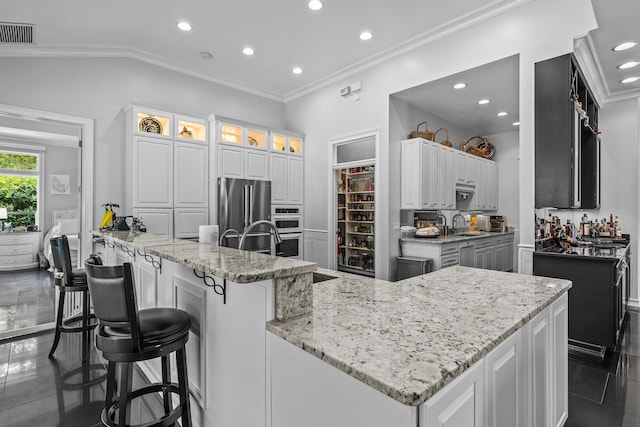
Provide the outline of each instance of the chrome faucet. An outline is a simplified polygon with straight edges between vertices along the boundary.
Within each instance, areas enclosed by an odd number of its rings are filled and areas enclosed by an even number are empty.
[[[262,225],[268,225],[271,229],[271,234],[273,234],[275,243],[278,244],[282,242],[282,239],[275,224],[270,221],[266,220],[260,220],[255,222],[254,222],[247,227],[244,232],[240,238],[240,243],[239,241],[238,249],[243,249],[245,240],[250,231],[251,231],[256,227]]]
[[[456,220],[458,217],[462,218],[463,223],[465,228],[467,227],[467,222],[463,215],[459,213],[458,213],[454,215],[452,219],[452,228],[454,233],[458,231],[456,225]]]
[[[223,246],[223,242],[227,235],[230,234],[234,233],[236,236],[236,237],[240,238],[240,235],[238,231],[232,228],[229,228],[222,233],[219,239],[219,245],[222,246]]]

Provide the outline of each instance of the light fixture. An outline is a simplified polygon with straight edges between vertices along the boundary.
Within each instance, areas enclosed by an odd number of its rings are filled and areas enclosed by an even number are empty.
[[[319,10],[323,8],[323,2],[320,0],[310,0],[308,3],[308,8],[314,11],[315,11]]]
[[[242,53],[247,56],[251,56],[254,55],[254,49],[250,47],[245,47],[244,49],[243,47]]]
[[[613,48],[614,51],[622,51],[627,50],[636,46],[637,44],[637,42],[633,41],[627,41],[629,42],[625,42],[618,45]]]
[[[298,75],[302,73],[302,69],[299,67],[295,67],[292,69],[292,73]]]
[[[640,63],[640,62],[636,61],[632,61],[621,64],[616,68],[620,69],[629,69],[638,66]]]
[[[514,122],[511,124],[514,126],[519,126],[520,124],[520,122],[518,121]]]
[[[630,78],[626,78],[620,81],[620,83],[626,84],[631,83],[633,83],[639,80],[640,80],[640,77],[628,77]]]
[[[478,101],[478,104],[483,105],[490,103],[490,100],[488,99],[482,99]]]
[[[454,89],[462,89],[467,87],[467,85],[468,84],[460,82],[462,83],[458,83],[454,85],[453,86]]]
[[[365,41],[370,40],[373,36],[371,32],[367,31],[363,31],[359,36],[361,40]]]
[[[204,51],[200,53],[201,58],[205,60],[208,60],[213,58],[213,55],[211,53]]]
[[[499,117],[507,116],[508,114],[507,112],[503,111],[502,112],[498,112],[497,115]]]
[[[185,31],[191,31],[192,29],[192,27],[188,22],[182,21],[177,24],[177,25],[180,30]]]

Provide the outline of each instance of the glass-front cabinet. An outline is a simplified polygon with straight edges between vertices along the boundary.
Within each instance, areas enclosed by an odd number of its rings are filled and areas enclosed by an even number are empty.
[[[337,196],[337,225],[336,229],[337,249],[337,262],[338,270],[374,277],[375,273],[375,232],[374,228],[375,220],[375,185],[374,178],[375,174],[374,165],[360,166],[336,170]]]
[[[299,137],[289,135],[289,136],[282,134],[276,133],[272,133],[271,137],[272,143],[272,151],[280,151],[291,154],[302,154],[303,146],[303,139]]]

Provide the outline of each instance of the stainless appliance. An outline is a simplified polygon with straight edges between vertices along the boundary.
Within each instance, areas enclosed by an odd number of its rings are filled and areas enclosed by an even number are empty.
[[[491,229],[490,216],[486,215],[477,215],[476,218],[476,229],[480,231],[490,231]]]
[[[282,242],[275,244],[275,254],[278,256],[288,257],[302,260],[303,253],[303,211],[302,207],[296,206],[272,206],[272,220],[281,236]]]
[[[249,225],[259,220],[271,220],[271,181],[250,180],[231,178],[218,178],[218,223],[221,235],[231,228],[242,234]],[[271,229],[266,226],[257,226],[245,239],[244,249],[266,253],[271,253]],[[221,245],[238,248],[239,238],[232,233],[228,233],[221,241]]]
[[[489,231],[494,232],[502,232],[506,231],[506,221],[503,215],[490,215],[489,218],[490,226]]]
[[[302,221],[303,215],[302,207],[288,206],[272,206],[272,220],[276,226],[280,234],[287,233],[298,233],[302,232],[303,226]]]

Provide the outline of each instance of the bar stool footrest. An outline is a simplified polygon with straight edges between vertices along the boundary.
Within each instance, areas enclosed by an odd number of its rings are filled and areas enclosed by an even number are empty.
[[[173,426],[182,415],[183,409],[181,405],[179,405],[159,419],[154,420],[141,424],[129,424],[128,427],[166,427]],[[154,383],[133,391],[128,400],[130,402],[134,399],[148,394],[164,392],[163,390],[168,389],[167,391],[173,394],[180,395],[180,390],[177,383],[166,384],[160,383]],[[101,421],[105,426],[112,427],[118,427],[118,423],[114,421],[116,414],[116,410],[120,408],[117,396],[109,407],[103,409],[101,416]]]
[[[62,320],[62,323],[60,327],[61,332],[81,332],[83,329],[82,325],[78,326],[68,326],[71,324],[79,322],[82,322],[83,318],[83,314],[79,314]],[[89,316],[89,322],[88,326],[89,330],[93,329],[99,325],[99,321],[92,312]],[[91,320],[95,320],[92,323]]]

